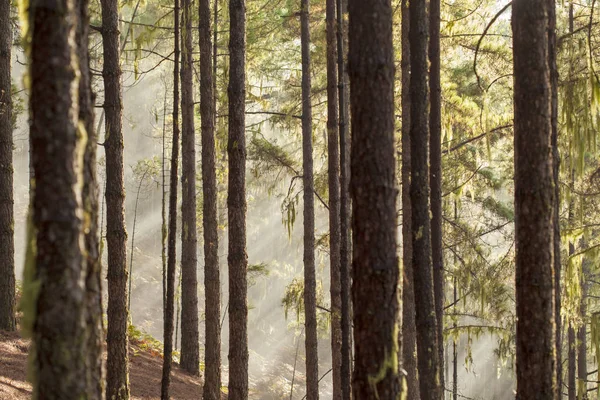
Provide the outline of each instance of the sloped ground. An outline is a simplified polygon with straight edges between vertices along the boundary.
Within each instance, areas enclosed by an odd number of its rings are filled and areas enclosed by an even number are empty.
[[[19,334],[0,331],[0,400],[23,400],[31,398],[32,388],[26,379],[27,357],[29,341],[21,338]],[[133,342],[130,347],[130,382],[132,399],[141,400],[160,399],[160,391],[163,359],[158,352],[149,348],[142,343]],[[172,372],[172,378],[170,392],[172,399],[183,400],[201,399],[202,383],[201,379],[190,376],[180,370],[175,366]]]

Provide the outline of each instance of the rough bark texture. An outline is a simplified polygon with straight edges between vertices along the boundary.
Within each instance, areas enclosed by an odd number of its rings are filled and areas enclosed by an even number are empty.
[[[182,112],[182,227],[181,294],[181,367],[190,374],[198,376],[200,374],[198,311],[197,252],[196,201],[196,159],[194,117],[193,76],[192,55],[193,51],[192,38],[192,20],[193,16],[192,7],[192,0],[183,0],[183,18],[182,41],[183,46],[181,72]]]
[[[437,321],[435,309],[430,233],[429,208],[428,138],[429,134],[428,94],[428,62],[427,58],[428,42],[428,23],[426,2],[414,2],[410,3],[410,35],[411,79],[410,83],[411,115],[410,137],[411,145],[411,185],[410,189],[412,242],[413,255],[414,291],[415,299],[420,299],[415,316],[417,333],[418,367],[421,398],[431,400],[440,400],[443,395],[441,384],[437,347]]]
[[[104,107],[105,113],[105,137],[106,171],[107,243],[108,265],[108,288],[107,371],[106,398],[111,399],[129,399],[128,368],[128,344],[127,327],[128,323],[126,247],[127,237],[125,225],[125,197],[123,165],[122,98],[121,81],[119,15],[117,0],[101,0],[103,27],[102,28],[104,63],[102,72],[104,81],[105,95]]]
[[[329,211],[330,261],[330,286],[331,308],[331,333],[333,400],[342,400],[341,376],[342,354],[341,299],[340,263],[340,169],[339,134],[338,101],[337,48],[336,27],[336,0],[326,0],[326,7],[327,71],[327,110],[328,156]]]
[[[174,62],[173,77],[174,81],[173,92],[173,110],[172,114],[173,126],[172,149],[170,171],[169,204],[169,215],[167,247],[166,299],[166,305],[164,313],[164,350],[163,367],[161,383],[161,400],[169,400],[170,373],[172,366],[173,339],[175,304],[176,247],[177,231],[177,207],[179,144],[180,139],[179,116],[179,91],[180,25],[180,0],[174,0]]]
[[[341,380],[343,399],[350,399],[351,393],[351,378],[352,362],[351,337],[352,333],[351,320],[351,300],[350,288],[351,284],[350,271],[350,253],[351,249],[350,226],[349,161],[349,110],[347,74],[344,57],[345,40],[344,29],[347,25],[344,18],[345,5],[347,0],[337,0],[337,30],[339,111],[340,164],[340,273],[341,295],[342,353]]]
[[[309,15],[309,0],[301,0],[301,39],[302,73],[302,126],[303,148],[303,194],[304,206],[303,217],[304,237],[303,241],[304,281],[305,340],[306,357],[307,400],[315,400],[319,399],[318,380],[318,346],[316,308],[316,277],[314,249],[315,245],[314,185],[313,170],[312,117],[311,94],[310,36]]]
[[[577,330],[577,388],[578,400],[588,400],[587,383],[588,378],[587,369],[587,322],[587,298],[588,284],[583,278],[581,284],[582,294],[580,308],[580,315],[582,323]],[[587,260],[584,260],[583,271],[584,277],[589,273],[586,267]]]
[[[513,5],[514,93],[515,115],[515,206],[517,334],[516,341],[517,399],[555,399],[557,394],[556,381],[556,354],[553,253],[554,249],[553,217],[555,196],[552,149],[551,145],[552,127],[552,110],[551,69],[549,65],[549,45],[548,40],[549,18],[549,0],[514,0]]]
[[[229,0],[230,27],[229,50],[230,57],[228,94],[229,100],[228,156],[229,172],[228,199],[227,197],[229,234],[228,253],[229,281],[229,330],[230,334],[229,357],[229,398],[233,400],[248,399],[248,344],[247,323],[248,317],[247,294],[246,214],[245,166],[246,161],[245,118],[245,93],[246,11],[245,0]]]
[[[568,381],[567,385],[568,387],[568,400],[576,400],[577,387],[576,382],[576,351],[575,336],[576,338],[575,330],[571,323],[569,323],[568,334]]]
[[[35,320],[33,330],[33,348],[34,359],[31,366],[34,378],[34,399],[81,399],[87,397],[86,340],[85,314],[86,302],[84,281],[86,264],[84,256],[85,248],[82,198],[79,189],[82,183],[83,155],[86,137],[78,129],[78,102],[77,49],[75,45],[78,11],[73,0],[61,0],[54,3],[54,8],[35,1],[30,7],[32,36],[31,49],[31,87],[30,108],[31,114],[30,137],[32,163],[35,181],[33,196],[33,227],[35,234],[35,279],[39,287],[35,304]]]
[[[398,291],[399,267],[396,249],[396,205],[397,191],[395,179],[394,136],[394,68],[392,34],[392,8],[389,0],[380,0],[367,3],[360,0],[349,0],[349,7],[349,69],[352,88],[351,97],[352,135],[351,174],[353,250],[353,284],[352,291],[354,318],[355,360],[352,391],[354,399],[396,399],[400,397],[401,388],[398,370],[398,332],[399,295]]]
[[[104,400],[103,351],[104,338],[103,321],[101,264],[99,250],[98,221],[98,209],[99,193],[96,174],[97,162],[96,158],[97,136],[94,126],[94,102],[95,98],[92,92],[89,52],[89,4],[87,0],[82,0],[77,3],[79,15],[76,42],[78,46],[78,51],[80,70],[79,95],[79,120],[83,125],[87,134],[84,154],[82,198],[83,210],[85,216],[84,220],[86,272],[85,271],[87,344],[86,358],[87,382],[87,395],[89,400]]]
[[[204,281],[205,289],[205,377],[203,395],[204,400],[220,400],[221,374],[220,369],[221,365],[220,286],[220,277],[218,249],[217,182],[216,178],[215,153],[215,101],[214,82],[215,78],[212,68],[212,53],[210,0],[199,0],[199,11],[200,23],[199,27],[200,49],[200,101],[202,144],[203,215],[205,277]],[[212,29],[217,29],[215,24]]]
[[[410,58],[409,25],[410,21],[409,12],[409,0],[403,0],[401,6],[402,18],[401,38],[402,45],[401,73],[402,85],[401,92],[402,114],[402,163],[401,167],[402,205],[402,229],[403,241],[402,245],[403,259],[402,322],[402,367],[406,372],[407,400],[420,400],[417,367],[417,356],[414,285],[412,258],[411,207],[410,194],[411,155],[410,150]]]
[[[13,131],[12,122],[11,60],[12,32],[10,21],[11,0],[0,0],[0,330],[12,331],[16,329],[15,312],[15,276],[14,253],[14,212],[13,183],[13,144],[12,135]]]
[[[430,99],[430,117],[429,121],[430,135],[430,169],[429,173],[430,179],[431,237],[431,244],[433,275],[435,307],[437,322],[437,346],[439,367],[440,385],[442,389],[442,397],[445,386],[444,379],[444,348],[443,344],[444,312],[444,275],[442,215],[442,176],[441,141],[442,137],[441,120],[441,102],[440,51],[440,0],[431,0],[429,11],[429,49],[430,71],[429,79]]]

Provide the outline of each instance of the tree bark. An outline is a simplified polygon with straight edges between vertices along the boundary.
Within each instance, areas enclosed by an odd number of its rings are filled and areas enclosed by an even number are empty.
[[[169,201],[169,219],[167,253],[166,300],[166,306],[164,322],[164,353],[161,386],[161,400],[169,400],[170,375],[172,364],[173,340],[175,305],[176,251],[177,227],[177,203],[179,148],[180,135],[179,120],[179,94],[180,24],[180,0],[174,0],[174,34],[173,107],[172,117],[173,123],[172,151],[171,155]]]
[[[82,194],[78,189],[82,183],[83,162],[86,136],[78,128],[78,83],[76,35],[78,11],[73,0],[59,0],[49,8],[38,2],[32,4],[29,10],[31,17],[31,84],[30,107],[31,115],[30,136],[32,163],[35,181],[33,196],[33,231],[35,235],[35,256],[34,265],[38,296],[34,299],[35,319],[33,330],[32,367],[34,399],[76,399],[87,398],[86,333],[85,245]]]
[[[192,0],[183,0],[183,18],[182,41],[183,46],[181,72],[182,98],[182,205],[181,213],[182,219],[181,300],[181,367],[189,373],[196,376],[200,375],[198,309],[197,252],[196,201],[196,161],[194,115],[192,55],[193,51],[192,38]]]
[[[410,89],[411,111],[410,143],[411,147],[411,183],[410,187],[412,243],[413,254],[414,292],[415,299],[419,298],[419,305],[416,309],[415,316],[417,332],[418,369],[421,397],[425,399],[438,400],[443,397],[440,376],[439,354],[437,344],[437,322],[434,296],[429,211],[429,183],[428,152],[429,123],[428,62],[427,58],[428,42],[428,31],[427,5],[425,1],[413,2],[409,5],[410,21],[410,49],[411,71]]]
[[[83,162],[83,174],[82,201],[85,218],[84,222],[86,265],[85,279],[86,299],[86,316],[87,344],[86,354],[87,386],[87,398],[91,400],[104,400],[103,351],[104,338],[103,319],[101,263],[99,249],[98,224],[98,204],[99,194],[96,171],[97,165],[96,153],[97,143],[94,120],[94,103],[95,97],[92,91],[89,50],[89,1],[81,0],[78,4],[78,21],[76,37],[80,69],[79,94],[79,120],[83,125],[87,134]]]
[[[116,400],[129,398],[128,369],[128,344],[127,327],[128,323],[126,247],[127,237],[125,225],[125,197],[123,163],[122,100],[120,57],[120,41],[118,4],[116,0],[101,0],[103,49],[104,60],[103,71],[105,98],[104,106],[105,114],[106,193],[107,217],[108,293],[107,368],[106,398]]]
[[[353,250],[353,286],[352,290],[354,318],[355,361],[352,390],[354,399],[400,399],[401,389],[398,366],[399,347],[398,342],[399,295],[398,291],[399,265],[396,249],[396,205],[397,191],[395,179],[394,134],[394,68],[392,34],[392,8],[389,0],[380,0],[367,3],[360,0],[350,0],[349,5],[349,69],[352,88],[351,97],[352,135],[351,174]]]
[[[16,327],[15,314],[15,274],[14,251],[14,209],[13,186],[13,141],[11,73],[11,61],[12,31],[10,21],[11,0],[0,0],[0,330],[14,331]]]
[[[230,59],[228,92],[229,104],[228,153],[229,173],[228,196],[227,200],[229,233],[228,254],[229,280],[229,324],[230,338],[229,353],[229,397],[233,400],[248,399],[248,345],[247,322],[248,317],[247,294],[246,214],[245,165],[246,161],[245,118],[245,95],[246,11],[245,0],[229,0],[230,31],[229,46]]]
[[[402,366],[406,372],[407,400],[420,400],[417,367],[417,350],[415,316],[414,277],[412,259],[411,207],[410,194],[411,155],[410,150],[410,58],[409,25],[410,21],[408,0],[403,0],[401,4],[402,20],[401,37],[402,57],[401,62],[402,86],[401,90],[402,122],[402,162],[401,166],[402,206],[403,268],[402,313]]]
[[[582,322],[577,331],[577,386],[578,400],[588,400],[587,383],[588,376],[587,371],[587,326],[588,320],[587,311],[587,298],[588,286],[585,277],[589,272],[586,267],[588,261],[584,259],[583,264],[583,277],[580,283],[582,287],[581,290],[582,292],[580,308],[580,316]]]
[[[313,167],[312,122],[312,111],[310,95],[311,89],[310,41],[309,10],[309,0],[301,0],[301,10],[300,14],[301,26],[302,82],[302,126],[303,148],[303,190],[304,210],[303,214],[304,240],[304,250],[303,254],[304,268],[304,295],[305,329],[306,366],[307,384],[307,400],[315,400],[319,399],[318,380],[318,350],[316,304],[316,278],[314,248],[315,244],[314,188]]]
[[[344,18],[344,6],[347,0],[337,0],[337,40],[338,74],[339,114],[340,170],[340,268],[342,344],[341,348],[342,354],[341,375],[342,395],[343,399],[350,399],[351,393],[352,354],[351,345],[352,326],[351,321],[351,290],[350,253],[351,249],[350,224],[349,162],[348,158],[349,152],[349,111],[347,74],[344,57],[345,50],[345,37],[344,32],[347,25]]]
[[[341,373],[342,359],[341,293],[340,267],[340,163],[338,103],[338,76],[336,67],[337,57],[336,18],[336,0],[326,0],[326,7],[327,71],[327,121],[328,143],[328,174],[329,196],[329,224],[330,246],[330,286],[331,308],[331,335],[333,400],[342,400],[342,377]]]
[[[575,330],[571,323],[569,323],[568,334],[568,386],[568,400],[576,400],[577,392],[576,369],[577,364],[576,355]]]
[[[202,144],[203,215],[205,276],[204,282],[205,288],[205,333],[205,379],[203,393],[203,398],[207,400],[220,400],[221,382],[221,336],[220,315],[221,311],[220,298],[220,275],[218,249],[217,181],[216,179],[215,120],[216,111],[215,106],[214,77],[212,67],[211,17],[210,8],[210,0],[199,0],[200,71],[200,101]],[[217,30],[216,23],[212,29]]]
[[[555,197],[552,146],[552,93],[551,70],[549,60],[551,50],[548,39],[550,4],[549,0],[514,0],[513,4],[512,25],[513,29],[515,129],[515,210],[517,333],[516,343],[517,365],[517,398],[532,399],[536,398],[557,399],[556,376],[556,350],[554,286],[554,230],[553,226]]]
[[[444,397],[445,380],[444,375],[444,340],[443,336],[444,320],[444,273],[442,215],[442,169],[441,146],[442,132],[441,125],[442,121],[441,108],[440,45],[440,6],[440,0],[431,0],[429,11],[429,49],[430,71],[429,79],[430,101],[430,114],[429,118],[430,137],[430,169],[429,174],[430,178],[431,238],[431,244],[433,275],[433,281],[435,305],[435,311],[437,322],[437,350],[438,354],[440,385],[442,389],[442,397]]]

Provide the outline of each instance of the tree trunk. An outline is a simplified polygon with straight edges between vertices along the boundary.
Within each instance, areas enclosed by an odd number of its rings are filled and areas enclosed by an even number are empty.
[[[245,0],[229,0],[230,29],[229,48],[230,59],[228,92],[229,102],[228,159],[229,166],[228,187],[228,219],[229,231],[228,256],[229,278],[229,329],[230,335],[229,358],[229,398],[233,400],[248,399],[248,345],[247,322],[248,317],[247,294],[246,214],[245,166],[246,162],[245,115],[245,95],[246,11]]]
[[[215,159],[215,101],[214,82],[215,78],[212,68],[211,17],[210,8],[210,0],[199,0],[200,74],[200,101],[202,145],[203,212],[205,276],[204,282],[205,286],[205,378],[203,396],[204,400],[220,400],[221,374],[220,369],[221,365],[220,288],[220,277],[218,247],[217,185]],[[215,23],[213,30],[218,29]]]
[[[435,312],[437,320],[437,343],[440,383],[443,399],[445,386],[444,371],[444,341],[443,337],[444,319],[444,278],[442,214],[442,172],[441,141],[442,137],[441,120],[441,108],[440,45],[440,0],[431,0],[429,12],[429,49],[430,71],[429,80],[430,100],[430,117],[429,121],[430,135],[430,171],[429,171],[431,195],[431,243],[435,308]]]
[[[440,378],[440,369],[437,346],[437,321],[435,309],[430,232],[429,207],[428,139],[429,131],[428,98],[428,23],[426,2],[412,2],[409,7],[410,21],[410,50],[411,70],[410,91],[411,123],[410,128],[411,162],[411,183],[410,187],[412,243],[413,254],[414,292],[415,299],[420,299],[415,315],[417,334],[418,367],[421,398],[432,400],[440,400],[443,396]]]
[[[315,244],[314,229],[315,231],[313,164],[312,126],[312,110],[310,97],[311,87],[310,51],[309,0],[301,0],[301,11],[300,15],[301,23],[302,83],[302,126],[303,148],[303,190],[304,210],[303,214],[304,240],[304,295],[305,329],[306,366],[307,384],[307,400],[315,400],[319,399],[318,380],[318,347],[316,309],[316,278],[314,248]]]
[[[86,271],[82,193],[77,190],[82,184],[83,163],[86,136],[78,128],[78,83],[76,35],[78,11],[73,0],[60,0],[52,8],[35,3],[30,6],[32,35],[30,72],[31,84],[30,103],[31,119],[30,132],[32,163],[35,181],[32,204],[35,260],[30,260],[35,271],[36,296],[31,304],[35,313],[33,329],[32,369],[34,398],[45,399],[76,399],[87,398],[86,346],[86,289],[84,285]]]
[[[514,0],[512,13],[514,66],[515,142],[515,208],[517,335],[516,341],[517,397],[524,399],[542,398],[555,399],[557,394],[556,381],[556,352],[553,254],[554,250],[554,230],[553,226],[555,194],[552,148],[552,107],[551,70],[549,63],[551,49],[548,42],[549,17],[551,4],[549,0]]]
[[[588,261],[584,259],[583,264],[583,278],[581,282],[582,289],[581,287],[582,294],[580,307],[581,319],[582,322],[577,331],[577,386],[578,400],[588,400],[587,383],[587,318],[587,297],[588,285],[585,278],[589,272],[586,267]]]
[[[577,387],[576,374],[576,347],[575,336],[576,338],[575,330],[571,323],[569,323],[568,334],[568,396],[568,400],[576,400]]]
[[[164,323],[164,353],[161,386],[161,400],[169,400],[170,375],[172,364],[173,340],[175,304],[176,253],[177,225],[177,206],[178,172],[180,131],[179,124],[179,70],[180,48],[180,0],[174,0],[174,64],[173,77],[174,81],[173,92],[173,110],[172,114],[173,126],[172,149],[170,171],[169,204],[169,219],[167,253],[166,300],[166,305]]]
[[[417,367],[417,354],[415,316],[414,279],[413,275],[412,254],[410,185],[411,156],[410,151],[410,79],[409,4],[409,0],[403,0],[401,5],[402,19],[401,41],[402,45],[401,73],[402,85],[401,92],[402,114],[402,163],[401,167],[402,205],[402,232],[403,270],[404,274],[402,278],[403,285],[402,296],[402,367],[406,372],[407,400],[420,400]]]
[[[181,303],[181,368],[193,375],[200,376],[198,313],[197,250],[196,203],[196,162],[194,116],[193,81],[192,58],[193,49],[192,40],[192,0],[183,0],[183,18],[182,41],[183,47],[181,71],[182,111],[182,207],[181,212],[182,218]]]
[[[336,24],[336,0],[326,0],[326,7],[327,71],[327,121],[328,143],[328,173],[329,195],[329,224],[330,246],[330,286],[331,308],[331,336],[332,364],[333,400],[342,400],[342,385],[341,381],[342,349],[341,302],[340,257],[340,163],[338,101],[338,76],[336,66],[337,59]]]
[[[353,378],[353,399],[400,399],[401,389],[398,367],[399,346],[398,332],[399,295],[398,291],[399,265],[396,249],[396,205],[397,191],[395,177],[394,136],[394,68],[392,34],[392,11],[390,1],[384,0],[368,3],[358,0],[350,0],[349,5],[350,22],[349,27],[349,69],[352,88],[351,97],[352,130],[351,189],[353,204],[352,230],[353,234],[353,286],[352,290],[354,318],[355,364]]]
[[[102,298],[102,281],[98,231],[98,201],[99,195],[96,170],[97,166],[96,154],[97,142],[97,136],[94,125],[94,103],[95,97],[92,91],[89,52],[89,4],[88,0],[83,0],[78,3],[78,10],[79,16],[76,37],[78,48],[80,70],[79,93],[79,120],[83,125],[87,134],[84,155],[82,198],[83,209],[87,224],[84,226],[86,261],[85,283],[86,293],[86,323],[87,331],[86,368],[89,372],[87,376],[87,395],[89,400],[104,400],[103,363],[102,359],[104,339]]]
[[[352,333],[350,288],[351,284],[350,271],[350,205],[349,182],[349,147],[348,143],[349,137],[348,86],[344,55],[345,41],[344,32],[346,24],[344,16],[344,8],[345,0],[337,0],[337,46],[338,68],[339,118],[340,158],[340,267],[342,344],[341,349],[342,354],[341,375],[342,399],[350,399],[351,393],[351,372],[352,362],[351,337]]]
[[[0,0],[0,330],[14,331],[16,327],[15,314],[15,278],[14,245],[13,154],[13,142],[12,138],[13,130],[12,117],[11,62],[12,30],[10,22],[10,16],[11,0]]]
[[[108,282],[107,370],[106,398],[116,400],[129,398],[128,369],[128,344],[127,327],[128,323],[126,247],[127,237],[125,225],[125,197],[123,163],[122,100],[120,56],[119,6],[116,0],[101,0],[103,49],[104,60],[103,71],[105,98],[104,106],[105,114],[106,193],[107,215],[107,242],[108,264],[107,270]]]

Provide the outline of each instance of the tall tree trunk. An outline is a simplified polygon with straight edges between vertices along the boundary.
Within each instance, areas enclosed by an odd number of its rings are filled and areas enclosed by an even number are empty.
[[[10,22],[10,16],[11,0],[0,0],[0,330],[12,331],[16,329],[15,312],[15,274],[14,251],[14,225],[13,172],[13,143],[12,136],[13,132],[12,117],[11,62],[12,30]]]
[[[549,37],[548,36],[550,7],[554,4],[547,0],[514,0],[513,5],[512,23],[513,29],[515,129],[515,205],[517,336],[516,341],[517,367],[517,397],[524,399],[542,398],[555,399],[557,394],[556,383],[556,352],[553,254],[554,250],[554,230],[553,226],[555,194],[552,148],[552,99]]]
[[[318,380],[318,347],[316,309],[316,278],[314,248],[315,244],[314,228],[315,230],[314,201],[313,160],[312,127],[311,86],[309,6],[309,0],[301,0],[301,10],[300,14],[301,24],[302,82],[302,126],[303,148],[303,188],[304,210],[303,214],[304,222],[304,295],[305,329],[306,366],[307,384],[307,400],[315,400],[319,399]]]
[[[178,175],[179,147],[180,136],[179,119],[179,70],[180,48],[180,0],[174,0],[174,46],[173,95],[173,109],[172,113],[173,127],[172,147],[170,171],[169,204],[169,219],[167,253],[166,300],[166,304],[164,324],[164,353],[161,386],[161,400],[169,400],[170,375],[172,364],[173,340],[175,304],[176,253],[177,225],[177,207]]]
[[[583,260],[583,277],[580,283],[582,287],[582,294],[580,308],[580,316],[582,322],[577,331],[577,386],[578,400],[588,400],[587,383],[587,319],[587,299],[588,285],[585,277],[589,272],[587,266],[588,260]]]
[[[59,0],[51,8],[35,2],[30,7],[32,37],[30,73],[31,81],[30,109],[31,113],[30,137],[32,161],[35,181],[33,196],[33,231],[35,235],[34,258],[30,267],[35,269],[35,279],[38,289],[31,305],[36,315],[33,330],[33,349],[34,359],[30,366],[33,378],[34,398],[63,399],[76,399],[87,398],[87,379],[86,296],[85,280],[86,270],[82,193],[78,190],[83,184],[85,137],[78,129],[78,83],[76,33],[79,12],[73,0]]]
[[[190,374],[198,376],[200,374],[198,311],[197,253],[196,200],[196,164],[193,85],[192,56],[193,51],[192,38],[192,0],[183,0],[183,18],[182,41],[183,48],[181,69],[182,99],[182,205],[181,213],[182,217],[181,303],[181,367]]]
[[[576,374],[577,361],[576,358],[576,344],[575,340],[576,336],[575,330],[571,323],[569,323],[568,334],[568,388],[568,400],[576,400],[577,387]]]
[[[350,288],[351,284],[350,271],[350,204],[349,181],[349,162],[348,158],[349,152],[349,129],[348,90],[347,74],[344,57],[345,40],[344,29],[346,25],[344,17],[344,10],[345,0],[337,0],[337,46],[338,68],[339,118],[340,158],[340,267],[342,344],[341,349],[342,354],[341,375],[342,399],[350,399],[351,393],[351,372],[352,362],[351,337],[352,333]]]
[[[417,352],[416,337],[414,283],[412,259],[411,207],[410,192],[411,157],[410,148],[410,54],[409,31],[410,18],[409,13],[409,0],[403,0],[401,4],[402,19],[401,26],[401,46],[402,56],[401,63],[402,85],[401,92],[402,114],[402,163],[401,167],[402,203],[402,234],[403,268],[404,274],[403,278],[402,305],[402,366],[406,372],[407,394],[407,400],[420,400],[417,367]]]
[[[82,201],[86,224],[84,224],[86,261],[85,283],[86,293],[86,323],[87,331],[86,368],[88,372],[87,377],[87,398],[91,400],[104,400],[103,365],[102,355],[104,339],[103,320],[101,263],[99,249],[98,224],[98,203],[99,195],[96,170],[97,166],[96,154],[97,142],[97,136],[94,125],[94,103],[95,97],[92,91],[89,52],[89,4],[87,0],[78,1],[78,10],[79,16],[76,37],[80,69],[79,94],[79,120],[83,125],[87,134],[87,140],[85,144],[83,174]]]
[[[368,3],[358,0],[350,0],[349,5],[349,70],[352,87],[351,98],[352,131],[351,190],[353,205],[352,231],[353,235],[353,298],[355,353],[355,364],[353,378],[353,399],[400,399],[401,388],[398,370],[398,358],[399,354],[398,331],[399,296],[398,290],[399,264],[396,248],[396,205],[397,191],[395,177],[394,136],[394,68],[392,34],[392,8],[389,0],[380,0]]]
[[[445,380],[444,375],[444,342],[443,338],[444,318],[444,278],[442,214],[442,172],[441,141],[442,137],[441,120],[441,108],[440,45],[440,25],[441,17],[440,12],[441,0],[431,0],[429,12],[429,49],[430,71],[429,79],[430,101],[430,114],[429,118],[430,138],[430,168],[429,175],[430,179],[431,236],[431,242],[435,311],[437,322],[437,346],[439,367],[440,385],[442,389],[442,397],[444,397]]]
[[[415,315],[417,332],[418,367],[421,398],[438,400],[443,397],[440,376],[439,354],[437,348],[437,321],[435,309],[430,232],[429,206],[428,139],[429,135],[428,92],[428,24],[426,2],[412,2],[409,7],[410,21],[410,49],[411,71],[410,90],[411,124],[410,128],[411,162],[411,183],[410,187],[412,243],[413,254],[414,292],[415,299],[420,299]]]
[[[248,317],[247,294],[246,214],[245,181],[246,149],[245,126],[245,90],[246,14],[245,0],[229,0],[230,31],[229,46],[230,59],[228,92],[229,102],[228,154],[229,172],[228,196],[227,200],[228,208],[229,241],[228,246],[229,288],[229,330],[230,334],[229,357],[229,397],[233,400],[248,399],[248,345],[247,322]]]
[[[218,247],[217,183],[216,177],[215,152],[215,97],[214,84],[215,78],[212,67],[212,52],[210,0],[199,0],[200,73],[200,101],[202,144],[203,215],[205,271],[205,341],[205,378],[203,396],[204,400],[220,400],[221,374],[220,369],[221,365],[220,288],[220,277]],[[212,29],[217,30],[216,23]]]
[[[122,100],[120,56],[119,8],[117,0],[101,0],[102,20],[103,53],[104,57],[103,74],[105,94],[104,110],[106,115],[105,120],[106,188],[107,220],[107,242],[108,264],[107,268],[108,288],[107,371],[106,398],[116,400],[129,398],[128,367],[128,342],[127,329],[128,321],[127,298],[127,283],[126,248],[127,236],[125,224],[125,197],[123,163]]]
[[[553,164],[554,203],[553,214],[553,244],[554,290],[555,308],[554,312],[555,324],[556,371],[556,399],[562,398],[563,369],[562,366],[562,346],[561,337],[562,333],[561,314],[561,244],[560,221],[560,157],[558,143],[558,73],[556,55],[556,17],[555,0],[548,0],[549,13],[548,40],[548,60],[550,72],[551,96],[551,137]]]
[[[328,173],[329,195],[329,224],[330,246],[330,286],[331,308],[331,338],[332,362],[333,400],[342,400],[342,377],[341,373],[342,359],[341,293],[340,268],[340,163],[338,101],[338,79],[337,68],[336,7],[336,0],[326,0],[327,74],[327,121],[328,143]]]

